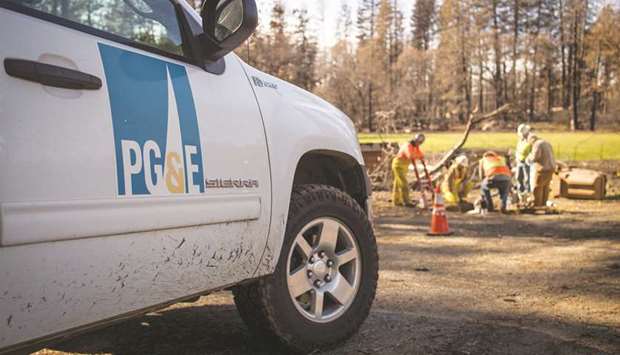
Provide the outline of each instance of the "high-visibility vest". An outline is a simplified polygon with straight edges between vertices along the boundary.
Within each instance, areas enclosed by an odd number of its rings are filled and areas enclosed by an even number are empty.
[[[525,161],[527,157],[530,153],[532,149],[532,144],[530,143],[526,140],[520,140],[517,145],[516,150],[516,157],[517,161],[521,162]]]
[[[424,156],[422,152],[419,147],[409,143],[409,144],[402,146],[399,151],[397,155],[397,158],[401,160],[410,160],[410,158],[420,160],[424,158]]]
[[[485,177],[491,177],[497,175],[506,175],[510,177],[511,175],[510,169],[508,167],[504,158],[499,156],[488,156],[483,158],[483,168]]]

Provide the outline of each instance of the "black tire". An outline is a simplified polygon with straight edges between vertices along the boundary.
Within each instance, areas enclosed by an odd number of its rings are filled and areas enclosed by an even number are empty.
[[[293,188],[284,242],[275,273],[245,285],[234,287],[233,292],[238,311],[250,330],[260,335],[277,341],[291,350],[304,353],[319,349],[329,348],[347,339],[355,333],[367,317],[375,296],[378,277],[378,256],[376,242],[372,228],[365,213],[356,201],[338,189],[323,185],[300,185]],[[316,323],[303,316],[296,308],[289,294],[286,277],[287,259],[290,249],[293,245],[295,237],[306,224],[319,217],[332,217],[342,221],[350,230],[359,246],[361,259],[361,274],[360,285],[353,301],[347,310],[337,318],[327,323]]]

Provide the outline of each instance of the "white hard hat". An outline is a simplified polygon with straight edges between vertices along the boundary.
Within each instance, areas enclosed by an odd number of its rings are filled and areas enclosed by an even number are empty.
[[[456,158],[455,159],[455,163],[459,165],[467,167],[468,165],[469,167],[469,161],[467,156],[463,154],[461,155],[460,155]]]
[[[529,134],[531,130],[531,128],[529,125],[525,124],[520,124],[517,129],[517,132],[519,136],[523,137],[527,137]]]
[[[425,135],[423,133],[419,133],[415,135],[412,141],[416,143],[416,145],[421,145],[425,140]]]

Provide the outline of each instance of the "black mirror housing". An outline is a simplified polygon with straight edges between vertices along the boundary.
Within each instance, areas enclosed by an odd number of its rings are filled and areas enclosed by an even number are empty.
[[[258,12],[255,0],[206,0],[203,5],[201,12],[203,23],[203,33],[198,37],[201,47],[202,54],[206,61],[213,63],[217,61],[238,47],[254,33],[258,24]],[[226,38],[216,34],[216,30],[221,26],[219,22],[221,13],[235,6],[241,9],[240,13],[231,14],[241,17],[233,20],[238,22],[238,27],[228,33]]]

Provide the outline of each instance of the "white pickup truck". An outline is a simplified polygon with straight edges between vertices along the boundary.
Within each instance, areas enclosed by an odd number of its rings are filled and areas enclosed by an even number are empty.
[[[252,34],[258,22],[255,0],[207,0],[199,16],[184,0],[0,0],[0,269],[0,352],[43,346],[46,342],[222,289],[232,289],[239,312],[249,328],[301,352],[334,345],[352,335],[368,315],[377,286],[378,256],[371,224],[370,188],[353,124],[342,112],[310,93],[250,67],[231,52]]]

